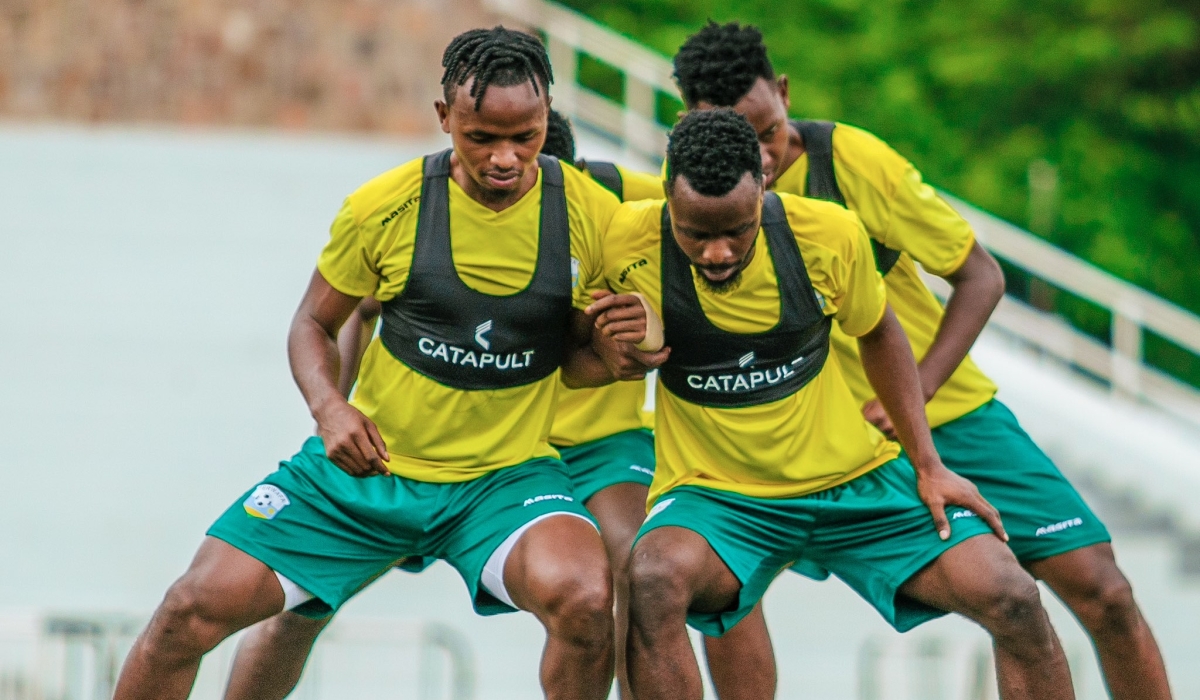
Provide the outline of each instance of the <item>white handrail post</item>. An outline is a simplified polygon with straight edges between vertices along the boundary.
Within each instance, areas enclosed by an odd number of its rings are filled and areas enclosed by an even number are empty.
[[[1134,398],[1140,397],[1141,393],[1140,379],[1143,351],[1142,314],[1141,307],[1134,300],[1124,299],[1114,305],[1111,328],[1112,370],[1111,384],[1113,391]]]
[[[548,36],[548,52],[555,78],[552,93],[554,97],[554,108],[561,113],[574,119],[577,115],[578,104],[577,93],[579,58],[574,45],[551,32]]]
[[[655,106],[656,99],[655,88],[626,71],[624,75],[625,79],[625,111],[624,115],[625,149],[631,153],[636,153],[639,149],[642,153],[653,152],[655,144],[647,143],[645,124],[652,124],[656,122]]]

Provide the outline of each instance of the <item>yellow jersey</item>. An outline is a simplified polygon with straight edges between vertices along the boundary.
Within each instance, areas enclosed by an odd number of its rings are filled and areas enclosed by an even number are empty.
[[[642,410],[646,399],[646,381],[620,381],[600,388],[574,389],[560,386],[559,397],[550,439],[551,444],[564,447],[573,446],[607,437],[624,431],[653,427],[653,414]],[[640,172],[615,165],[621,177],[624,201],[637,201],[647,199],[661,199],[665,196],[663,182],[660,176]]]
[[[888,301],[909,338],[917,362],[925,356],[941,324],[944,309],[920,278],[915,262],[932,274],[942,276],[954,273],[965,261],[975,242],[973,230],[927,183],[910,163],[875,136],[852,126],[840,124],[833,130],[833,162],[837,182],[849,209],[859,216],[869,236],[902,255],[884,278]],[[991,400],[998,389],[968,356],[925,406],[930,427],[936,427],[963,416]],[[860,406],[875,396],[862,367],[857,344],[835,325],[831,340],[843,368],[847,382]],[[771,186],[775,191],[804,195],[809,161],[805,152]]]
[[[845,382],[838,358],[832,352],[819,374],[795,394],[766,404],[734,408],[704,407],[683,400],[658,385],[656,408],[656,471],[650,494],[651,501],[672,488],[692,484],[764,498],[794,497],[823,490],[852,479],[898,456],[899,448],[863,419],[857,402]],[[785,211],[814,289],[825,298],[824,312],[838,320],[846,332],[860,335],[874,328],[886,309],[884,285],[875,268],[867,236],[856,216],[835,204],[782,194]],[[661,201],[624,203],[613,218],[604,240],[604,277],[613,291],[642,293],[661,316]],[[756,333],[770,329],[780,321],[780,300],[777,277],[763,232],[759,230],[755,254],[733,290],[715,294],[699,280],[693,279],[705,317],[718,327],[731,333]]]
[[[559,380],[557,372],[533,384],[494,390],[467,391],[447,387],[417,372],[390,354],[377,335],[366,349],[351,402],[377,425],[390,453],[389,469],[395,474],[427,482],[461,482],[537,457],[558,456],[548,442]],[[318,271],[335,289],[355,297],[373,296],[383,303],[395,298],[405,287],[413,255],[423,175],[423,159],[416,159],[370,180],[347,198],[331,226],[331,237],[318,259]],[[472,199],[452,178],[448,181],[452,255],[456,272],[467,286],[481,293],[499,296],[519,293],[530,281],[536,268],[542,193],[540,171],[536,185],[515,204],[497,213]],[[575,169],[562,168],[568,211],[574,305],[582,310],[591,302],[588,291],[602,286],[601,236],[620,203],[612,194]]]

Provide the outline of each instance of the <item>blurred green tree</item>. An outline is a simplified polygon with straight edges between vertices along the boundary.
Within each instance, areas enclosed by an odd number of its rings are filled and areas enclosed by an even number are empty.
[[[1121,277],[1200,314],[1200,78],[1200,2],[1180,0],[974,0],[679,0],[565,0],[566,4],[669,55],[706,20],[752,22],[764,31],[777,71],[789,74],[794,112],[799,116],[831,118],[868,128],[916,163],[929,181],[1035,233]],[[1081,329],[1106,340],[1110,320],[1105,312],[1029,279],[1009,267],[1011,288],[1044,308],[1057,310]],[[1193,356],[1156,337],[1146,338],[1147,360],[1200,385],[1200,365]]]

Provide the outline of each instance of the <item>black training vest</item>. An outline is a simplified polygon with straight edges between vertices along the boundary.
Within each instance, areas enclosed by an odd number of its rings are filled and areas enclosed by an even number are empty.
[[[497,389],[531,384],[552,374],[563,362],[572,301],[570,238],[562,169],[556,159],[542,155],[538,158],[542,173],[541,217],[536,268],[527,288],[510,296],[494,296],[473,290],[462,281],[453,263],[449,209],[450,150],[426,157],[413,258],[405,289],[395,298],[382,304],[381,342],[394,357],[416,371],[444,385],[463,390]]]
[[[820,372],[828,356],[831,321],[821,309],[778,194],[767,191],[763,201],[762,224],[779,287],[781,307],[780,320],[774,328],[760,333],[741,334],[724,331],[711,323],[701,308],[690,262],[675,241],[667,207],[662,209],[662,280],[663,320],[666,345],[672,349],[669,359],[659,370],[662,383],[671,393],[691,403],[715,407],[736,407],[762,404],[785,398],[802,388]]]
[[[837,124],[827,121],[805,120],[794,120],[790,123],[801,134],[808,157],[808,170],[805,195],[809,197],[835,202],[846,208],[846,203],[836,180],[833,161],[832,133]],[[885,246],[871,237],[872,246],[877,269],[882,275],[886,275],[898,261],[901,253]]]
[[[598,161],[586,161],[586,170],[594,180],[615,194],[619,200],[624,201],[623,194],[623,181],[619,169],[612,162]]]

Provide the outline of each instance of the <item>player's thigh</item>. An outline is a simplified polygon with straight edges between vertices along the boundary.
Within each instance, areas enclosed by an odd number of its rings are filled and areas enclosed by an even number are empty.
[[[751,612],[779,571],[796,558],[803,545],[811,519],[778,500],[754,498],[735,493],[697,487],[677,487],[657,497],[635,543],[630,564],[631,599],[635,619],[649,607],[679,606],[681,598],[692,626],[710,636],[720,636]]]
[[[164,611],[169,615],[194,617],[235,629],[251,624],[283,610],[284,595],[279,581],[267,565],[224,541],[206,536],[186,573],[172,585],[164,601]]]
[[[648,487],[639,483],[625,482],[612,485],[598,492],[586,502],[586,506],[599,523],[601,536],[608,554],[611,566],[616,571],[625,571],[630,557],[633,542],[645,518]]]
[[[1026,589],[1033,584],[1032,577],[1022,568],[1009,548],[998,537],[982,536],[965,540],[948,549],[906,581],[901,589],[905,595],[923,603],[946,611],[962,613],[972,617],[978,616],[1019,589]]]
[[[907,595],[902,588],[905,582],[949,550],[971,539],[989,537],[999,544],[1001,540],[991,536],[987,524],[973,513],[960,507],[948,507],[946,511],[951,525],[951,535],[946,541],[940,538],[929,511],[918,496],[915,472],[908,460],[901,456],[845,484],[815,495],[813,499],[823,504],[807,548],[792,569],[819,579],[827,572],[837,575],[869,603],[897,630],[905,631],[944,614],[946,610]]]
[[[592,601],[602,610],[611,610],[612,598],[611,576],[607,553],[594,524],[571,513],[555,513],[531,526],[516,543],[504,566],[504,582],[510,596],[520,609],[552,611],[577,599]]]
[[[469,482],[454,485],[454,493],[443,508],[444,515],[430,533],[432,555],[442,558],[457,569],[470,590],[476,610],[482,615],[510,612],[537,603],[537,610],[546,606],[535,595],[537,591],[562,585],[601,581],[607,597],[612,586],[607,556],[593,517],[574,494],[565,466],[557,459],[539,458],[501,469]]]

